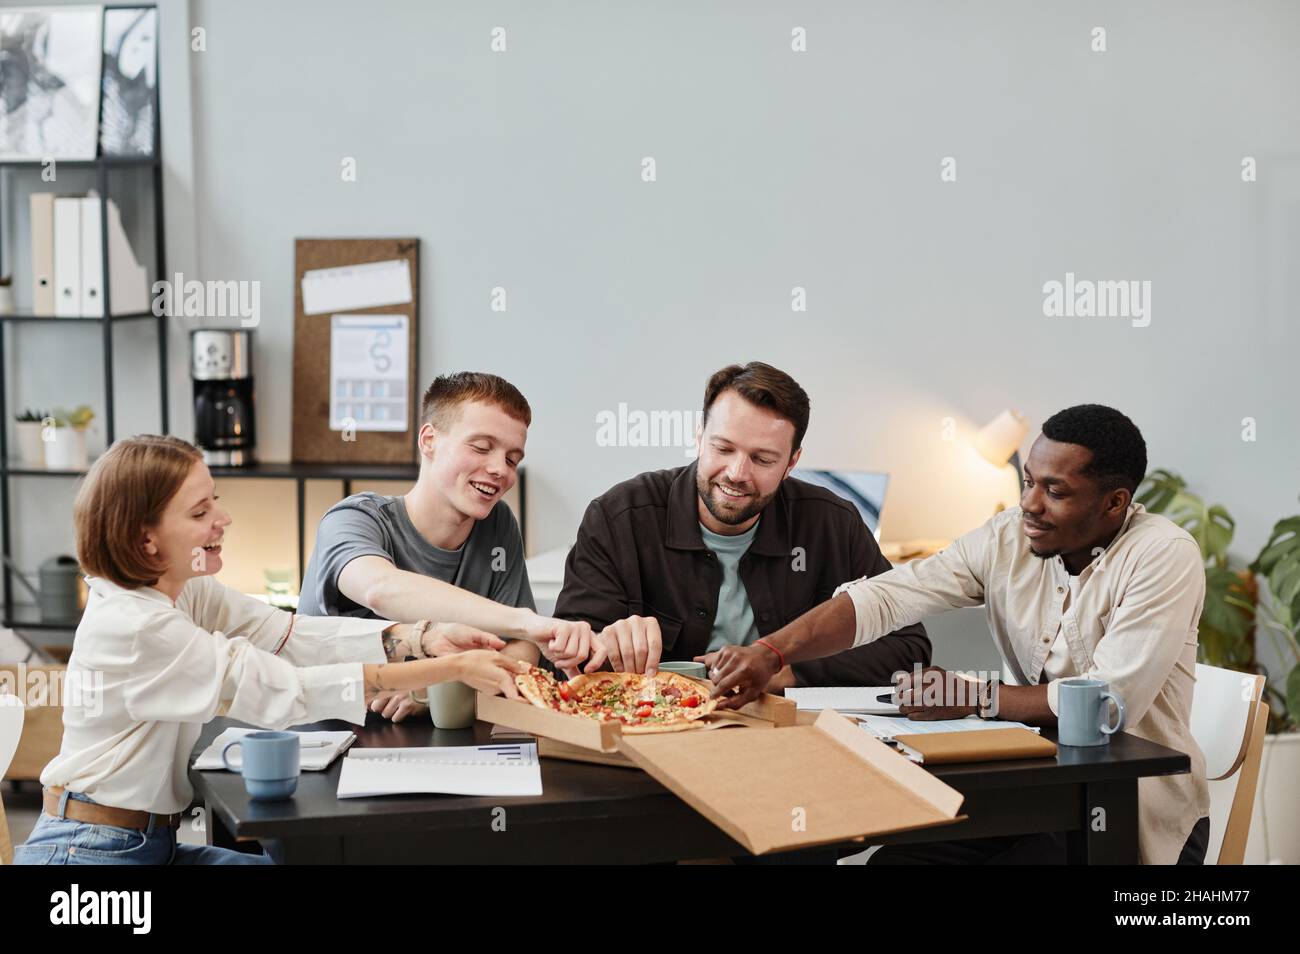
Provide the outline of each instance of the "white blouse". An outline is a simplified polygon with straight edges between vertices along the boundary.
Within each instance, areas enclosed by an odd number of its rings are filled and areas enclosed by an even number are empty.
[[[126,589],[101,578],[87,578],[90,594],[70,658],[61,750],[40,775],[44,786],[60,786],[110,806],[169,815],[189,807],[193,792],[187,776],[188,760],[203,725],[219,715],[274,729],[332,718],[364,725],[365,709],[362,664],[387,662],[380,637],[390,620],[299,616],[279,610],[205,576],[188,580],[175,602],[155,588]]]

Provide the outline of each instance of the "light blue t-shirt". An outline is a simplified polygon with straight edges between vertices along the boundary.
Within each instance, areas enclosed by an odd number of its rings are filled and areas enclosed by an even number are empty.
[[[749,645],[758,638],[752,607],[739,572],[739,562],[754,540],[759,524],[757,523],[743,534],[728,536],[714,533],[700,524],[704,545],[714,553],[724,573],[718,597],[718,606],[707,651],[712,653],[726,645]]]

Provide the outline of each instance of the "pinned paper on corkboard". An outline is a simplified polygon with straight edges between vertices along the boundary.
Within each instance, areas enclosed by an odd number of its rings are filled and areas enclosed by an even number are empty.
[[[418,371],[418,238],[392,239],[297,239],[295,245],[295,298],[292,454],[295,462],[403,464],[416,463]]]

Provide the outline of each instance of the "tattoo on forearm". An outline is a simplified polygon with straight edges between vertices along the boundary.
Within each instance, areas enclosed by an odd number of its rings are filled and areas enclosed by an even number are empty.
[[[406,638],[393,635],[392,631],[385,631],[381,636],[386,657],[391,661],[403,661],[412,656],[410,645]]]

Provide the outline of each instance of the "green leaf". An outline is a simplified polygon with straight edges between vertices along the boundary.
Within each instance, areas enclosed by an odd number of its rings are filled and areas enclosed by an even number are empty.
[[[1300,664],[1292,669],[1286,681],[1287,690],[1286,696],[1289,720],[1296,724],[1300,724]]]
[[[1244,598],[1239,577],[1227,568],[1214,566],[1206,570],[1206,593],[1201,618],[1202,633],[1208,628],[1221,641],[1230,640],[1243,642],[1250,629],[1254,610],[1248,611],[1241,606]],[[1219,653],[1228,653],[1227,646],[1220,645]]]
[[[1255,572],[1267,575],[1278,562],[1300,555],[1300,515],[1283,518],[1275,524],[1269,539],[1251,567]]]
[[[1199,496],[1184,492],[1177,492],[1169,503],[1165,515],[1193,536],[1206,560],[1212,559],[1220,563],[1227,563],[1227,550],[1235,531],[1235,521],[1221,505],[1207,506]]]
[[[1278,564],[1268,578],[1269,588],[1274,596],[1276,613],[1280,622],[1289,629],[1294,629],[1296,620],[1300,615],[1300,561],[1288,561]]]
[[[1163,513],[1178,493],[1185,489],[1186,483],[1182,478],[1170,471],[1163,469],[1156,469],[1145,477],[1135,498],[1136,502],[1142,504],[1149,513]]]
[[[1198,658],[1201,662],[1218,667],[1240,671],[1251,671],[1252,665],[1250,646],[1244,639],[1220,631],[1210,626],[1202,619],[1198,634]]]
[[[1292,629],[1300,618],[1300,516],[1292,516],[1279,521],[1274,527],[1269,539],[1250,568],[1266,577],[1279,616],[1283,616],[1282,623]]]

